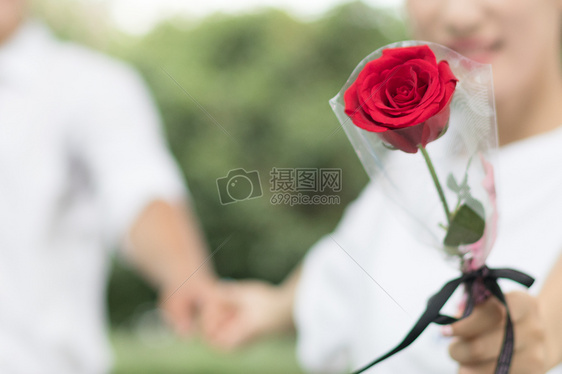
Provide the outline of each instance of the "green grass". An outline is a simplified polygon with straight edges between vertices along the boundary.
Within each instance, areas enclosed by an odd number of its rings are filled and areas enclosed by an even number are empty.
[[[111,335],[115,358],[114,374],[162,374],[183,373],[206,374],[247,374],[256,373],[279,374],[302,374],[297,365],[294,350],[294,338],[278,338],[260,342],[250,347],[230,353],[218,351],[197,340],[184,340],[164,335],[145,338],[127,331],[114,331]]]

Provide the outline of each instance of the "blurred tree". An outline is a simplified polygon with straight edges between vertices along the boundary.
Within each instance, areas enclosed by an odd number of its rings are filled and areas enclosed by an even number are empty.
[[[367,180],[366,176],[327,102],[341,87],[357,63],[375,49],[392,41],[381,29],[381,24],[391,29],[395,40],[404,36],[400,22],[390,15],[357,2],[338,7],[317,22],[302,23],[275,9],[246,16],[215,15],[192,27],[180,28],[178,22],[164,24],[144,39],[127,57],[141,69],[153,89],[165,120],[172,149],[183,167],[212,248],[216,248],[228,235],[233,234],[232,241],[214,257],[220,274],[231,277],[258,277],[278,282],[319,237],[333,229],[347,203],[354,198]],[[344,185],[339,206],[304,205],[291,207],[269,204],[270,171],[274,167],[342,168]],[[215,180],[238,167],[259,171],[264,189],[264,198],[220,206]]]
[[[310,246],[334,228],[347,204],[355,198],[367,181],[366,175],[327,101],[338,92],[358,62],[380,46],[405,37],[404,26],[391,12],[370,8],[359,1],[334,9],[315,22],[301,22],[275,9],[239,16],[216,14],[203,20],[175,19],[167,21],[141,39],[124,39],[124,35],[112,34],[111,43],[101,47],[134,64],[143,74],[152,89],[162,114],[171,148],[185,174],[211,250],[216,249],[228,236],[232,239],[213,257],[220,276],[236,278],[256,277],[278,283],[298,262]],[[271,205],[270,172],[274,167],[289,168],[340,168],[343,172],[343,188],[340,194],[340,205]],[[110,314],[114,323],[126,321],[136,305],[153,300],[154,294],[125,266],[117,263],[109,287]],[[229,170],[239,168],[259,172],[263,189],[261,198],[225,205],[220,204],[216,180],[227,175]],[[43,14],[56,23],[59,34],[88,41],[78,24],[67,22],[44,10]]]
[[[328,105],[328,100],[336,94],[358,62],[380,46],[405,37],[404,30],[399,20],[390,13],[370,8],[359,1],[335,9],[319,20],[309,23],[298,21],[278,10],[268,10],[257,14],[234,16],[216,14],[200,22],[175,20],[163,24],[132,47],[117,52],[140,69],[152,88],[164,119],[171,148],[185,172],[194,201],[212,251],[231,235],[231,241],[213,257],[219,273],[222,277],[240,278],[253,277],[278,282],[295,266],[312,244],[335,227],[346,205],[355,198],[368,180],[349,142]],[[340,168],[343,172],[343,189],[340,193],[340,205],[274,205],[270,203],[270,173],[273,167]],[[239,168],[259,171],[264,194],[261,198],[225,205],[220,204],[216,180],[227,175],[229,170]]]

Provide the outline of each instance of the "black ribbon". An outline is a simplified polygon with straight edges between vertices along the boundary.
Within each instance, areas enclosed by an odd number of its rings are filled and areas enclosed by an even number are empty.
[[[510,279],[529,288],[535,280],[531,277],[514,269],[492,269],[485,266],[477,270],[466,274],[445,284],[442,289],[428,300],[427,307],[425,311],[401,343],[389,352],[353,373],[358,374],[363,372],[392,356],[407,347],[416,340],[431,322],[441,325],[448,325],[468,317],[474,309],[475,301],[473,290],[478,284],[498,299],[506,307],[506,323],[503,343],[496,367],[495,374],[508,374],[514,349],[514,338],[513,325],[508,307],[503,293],[497,282],[498,278]],[[465,284],[468,294],[466,306],[461,318],[455,318],[439,313],[450,297],[461,284]]]

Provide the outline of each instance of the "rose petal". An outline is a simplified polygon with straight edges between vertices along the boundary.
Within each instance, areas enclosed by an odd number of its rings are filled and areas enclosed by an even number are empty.
[[[417,145],[422,134],[422,129],[421,125],[417,125],[397,130],[389,130],[383,133],[378,133],[379,136],[384,142],[389,144],[396,148],[408,153],[417,153],[418,149]]]
[[[423,123],[423,130],[421,139],[420,144],[424,147],[429,143],[435,140],[441,136],[443,132],[446,128],[449,121],[450,113],[450,108],[448,104],[444,109]]]
[[[386,128],[378,125],[373,121],[371,117],[366,114],[360,104],[358,99],[355,82],[348,89],[344,94],[345,112],[351,119],[353,123],[359,127],[369,131],[375,132],[386,131]]]
[[[392,76],[400,77],[404,77],[404,71],[413,71],[418,77],[424,73],[420,74],[420,71],[424,72],[426,76],[438,75],[438,70],[436,66],[432,66],[424,60],[416,60],[414,61],[408,61],[402,66],[398,67],[392,71]],[[365,90],[360,92],[360,98],[366,105],[370,109],[366,110],[375,112],[380,111],[384,113],[387,109],[394,109],[389,106],[386,97],[381,96],[381,100],[377,100],[374,94],[370,91]],[[425,90],[423,98],[419,100],[421,105],[425,101],[433,100],[439,93],[439,79],[433,79]],[[376,87],[377,90],[381,90],[392,78],[389,79],[380,83]],[[373,84],[376,80],[375,76],[369,78],[364,85],[371,84],[371,88],[373,88]],[[380,117],[374,120],[383,121]],[[429,116],[430,116],[435,113],[430,113]]]
[[[441,61],[438,66],[441,85],[443,92],[443,96],[441,104],[441,108],[447,105],[450,101],[452,97],[455,90],[458,79],[454,75],[451,70],[449,64],[445,61]]]
[[[435,66],[437,63],[435,55],[431,49],[426,45],[420,45],[422,46],[411,47],[391,48],[383,50],[381,59],[385,57],[395,59],[403,62],[408,60],[419,59],[424,60]]]

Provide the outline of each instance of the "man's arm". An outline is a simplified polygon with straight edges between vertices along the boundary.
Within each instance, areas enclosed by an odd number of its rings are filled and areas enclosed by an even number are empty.
[[[202,299],[213,284],[215,277],[210,262],[207,258],[208,252],[198,223],[189,206],[185,204],[174,205],[160,200],[155,200],[144,209],[131,227],[129,235],[131,261],[139,270],[159,291],[161,306],[167,318],[179,333],[186,333],[191,329]]]

